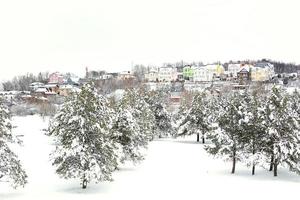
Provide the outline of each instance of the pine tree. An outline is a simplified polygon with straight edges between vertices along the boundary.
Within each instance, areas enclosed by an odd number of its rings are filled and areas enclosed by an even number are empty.
[[[148,141],[152,140],[154,136],[155,118],[154,114],[151,109],[149,104],[146,102],[144,97],[145,91],[141,89],[137,90],[135,89],[131,89],[133,90],[127,90],[121,101],[121,103],[119,103],[123,105],[123,109],[125,107],[129,107],[134,110],[133,111],[132,113],[139,126],[139,127],[141,134],[143,134],[147,136],[147,138],[145,138],[145,142],[148,143]]]
[[[12,133],[12,128],[9,111],[8,110],[3,103],[2,99],[0,99],[0,180],[5,180],[11,183],[12,187],[17,188],[15,187],[21,186],[25,187],[24,186],[27,182],[27,176],[25,172],[22,168],[20,161],[17,156],[10,148],[8,144],[9,143],[16,143],[16,142],[20,143],[20,142]]]
[[[243,95],[243,104],[244,110],[242,122],[241,126],[243,130],[245,137],[240,138],[240,142],[242,143],[243,149],[243,160],[248,166],[252,166],[252,175],[256,174],[255,173],[255,169],[256,165],[264,163],[264,156],[263,152],[265,148],[267,141],[267,135],[265,119],[263,109],[263,105],[256,91],[251,95],[247,90]]]
[[[214,155],[218,157],[222,157],[223,159],[232,161],[232,168],[231,173],[235,173],[236,162],[240,159],[243,147],[240,142],[243,137],[243,131],[241,127],[243,116],[243,108],[241,103],[242,99],[240,94],[235,93],[228,97],[220,98],[219,109],[220,114],[217,119],[217,121],[219,128],[212,131],[206,137],[211,140],[212,144],[205,146],[206,151],[210,154]]]
[[[293,135],[292,139],[294,139],[290,142],[293,144],[289,146],[293,148],[289,151],[288,159],[285,160],[285,162],[291,171],[295,172],[300,175],[300,96],[299,92],[295,90],[293,94],[290,96],[289,103],[289,112],[288,112],[291,118],[292,116],[293,122],[293,123],[289,125],[293,125],[293,131],[289,133]]]
[[[153,109],[156,123],[155,130],[156,135],[161,138],[162,137],[167,137],[171,135],[173,135],[173,131],[172,120],[171,116],[166,109],[162,104],[155,104]]]
[[[195,94],[191,92],[187,92],[182,95],[179,108],[175,116],[175,119],[180,125],[183,120],[184,120],[187,113],[191,106],[193,98],[194,98]]]
[[[49,126],[48,134],[54,137],[56,148],[51,155],[53,161],[53,165],[56,166],[56,173],[62,177],[67,179],[72,178],[78,178],[81,180],[83,189],[87,188],[87,183],[93,180],[96,182],[101,181],[112,180],[111,174],[115,169],[117,165],[117,147],[111,138],[114,134],[111,130],[112,124],[112,112],[107,105],[107,101],[103,96],[99,96],[95,91],[94,86],[89,84],[82,87],[81,92],[74,94],[67,99],[58,113],[51,122]]]
[[[144,159],[144,157],[141,151],[147,148],[149,142],[153,137],[154,116],[149,108],[148,104],[144,101],[142,97],[138,95],[138,91],[134,90],[127,90],[123,97],[118,104],[116,110],[116,121],[114,124],[113,128],[117,136],[114,140],[121,145],[122,153],[120,160],[122,162],[128,160],[136,163]]]
[[[180,123],[178,134],[179,136],[182,135],[186,135],[197,134],[197,141],[198,143],[200,138],[199,136],[201,133],[202,137],[202,143],[205,143],[205,133],[206,133],[211,130],[212,121],[211,120],[211,114],[209,102],[204,92],[200,94],[196,94],[193,99],[191,106],[192,107],[188,110],[184,116],[184,118]]]
[[[159,91],[152,92],[149,94],[145,95],[145,101],[149,104],[150,108],[153,113],[155,120],[155,124],[154,129],[155,135],[161,138],[162,137],[166,137],[174,134],[174,132],[172,122],[172,117],[168,112],[166,103],[168,98],[168,94],[163,90],[157,90]]]
[[[287,94],[285,94],[283,90],[274,87],[268,101],[269,106],[268,109],[270,124],[268,128],[269,146],[269,150],[265,152],[271,152],[271,157],[273,158],[272,163],[274,170],[274,176],[277,176],[278,172],[278,165],[281,164],[288,163],[290,160],[292,155],[296,152],[298,148],[299,142],[296,124],[295,118],[293,117],[292,112],[289,108],[289,100]]]
[[[132,114],[133,109],[127,108],[119,108],[117,111],[117,119],[113,128],[115,132],[116,137],[114,138],[115,142],[119,143],[122,155],[120,157],[120,162],[124,164],[124,161],[131,161],[135,163],[139,162],[144,159],[144,158],[141,152],[141,147],[145,147],[146,140],[145,135],[141,134],[138,124]]]

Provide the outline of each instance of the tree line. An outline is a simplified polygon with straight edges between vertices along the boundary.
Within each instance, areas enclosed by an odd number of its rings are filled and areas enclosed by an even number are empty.
[[[232,162],[232,168],[231,172],[235,173],[237,162],[242,162],[252,167],[252,174],[255,175],[255,166],[261,166],[267,168],[277,176],[278,172],[278,166],[284,166],[288,168],[292,171],[300,174],[300,134],[299,130],[300,114],[300,94],[296,91],[291,95],[287,93],[282,89],[273,86],[272,91],[264,90],[263,91],[255,90],[251,91],[235,92],[218,96],[209,96],[205,93],[195,94],[190,104],[182,103],[180,110],[179,126],[177,136],[197,134],[197,141],[199,141],[199,134],[202,135],[204,144],[204,138],[209,140],[211,144],[205,145],[205,150],[212,155]]]
[[[142,88],[127,90],[120,96],[106,97],[98,93],[93,83],[83,85],[80,93],[74,93],[67,98],[50,122],[46,134],[54,140],[55,149],[50,156],[52,163],[60,177],[68,179],[73,178],[80,180],[82,187],[86,189],[88,182],[111,181],[113,172],[118,169],[122,163],[127,162],[140,163],[144,158],[143,152],[154,138],[176,136],[197,135],[197,142],[201,138],[203,143],[209,142],[203,147],[211,155],[232,162],[231,174],[236,172],[236,162],[241,162],[251,167],[253,176],[258,165],[273,171],[274,176],[278,176],[278,166],[283,166],[292,171],[300,174],[300,136],[299,132],[300,112],[300,94],[296,91],[292,94],[288,94],[282,89],[274,87],[270,90],[259,88],[248,90],[214,94],[205,92],[186,94],[176,115],[172,117],[167,110],[168,90],[148,91]],[[8,142],[19,142],[13,135],[9,112],[2,102],[0,112],[0,157],[3,164],[0,165],[0,178],[10,181],[14,187],[26,185],[27,176],[16,155],[9,149]],[[177,121],[177,127],[174,126],[173,120]]]
[[[26,75],[15,76],[12,80],[6,81],[2,83],[4,92],[5,91],[14,91],[12,90],[19,91],[29,91],[30,89],[30,84],[34,82],[40,82],[46,84],[48,81],[49,73],[47,72],[41,72],[37,74],[39,75],[35,75],[31,73],[27,73]]]

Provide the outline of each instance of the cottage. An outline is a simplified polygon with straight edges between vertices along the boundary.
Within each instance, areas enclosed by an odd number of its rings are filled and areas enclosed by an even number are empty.
[[[119,72],[118,79],[123,80],[135,79],[135,76],[130,72],[132,71],[124,71],[120,73]]]
[[[39,82],[34,82],[30,84],[29,87],[31,90],[32,91],[34,91],[40,87],[42,87],[46,84]]]
[[[229,77],[237,78],[237,75],[240,70],[241,66],[240,64],[229,64],[228,67],[227,73]]]
[[[49,84],[63,84],[64,82],[64,76],[58,72],[55,72],[49,75]]]
[[[164,67],[160,67],[159,69],[158,76],[158,80],[161,82],[172,82],[177,80],[177,69],[175,67],[171,66],[166,66]]]
[[[186,80],[193,80],[194,74],[194,67],[190,65],[187,65],[183,67],[183,73],[182,71],[183,77],[183,79]]]
[[[238,71],[237,75],[238,81],[239,79],[240,84],[246,84],[250,79],[250,71],[253,66],[251,65],[246,64],[242,64],[239,71]]]
[[[193,67],[194,76],[193,77],[193,81],[196,82],[207,82],[215,80],[220,79],[221,75],[225,74],[224,73],[224,68],[222,65],[218,65],[218,64],[216,65],[208,65],[197,67]]]
[[[148,73],[145,74],[145,78],[147,82],[158,82],[158,70],[153,68],[151,69],[150,69]]]
[[[256,63],[251,69],[251,80],[254,81],[266,81],[270,80],[275,76],[274,67],[273,65],[269,63],[264,62],[262,63]]]

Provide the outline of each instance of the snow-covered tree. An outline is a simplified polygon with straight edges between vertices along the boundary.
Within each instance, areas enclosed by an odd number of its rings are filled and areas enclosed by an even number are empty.
[[[173,131],[172,116],[167,110],[167,105],[168,93],[165,92],[167,91],[161,90],[157,90],[159,91],[154,91],[145,95],[145,101],[150,105],[150,109],[153,113],[155,118],[155,122],[154,131],[156,136],[161,137],[166,137],[172,135],[173,135],[174,129]]]
[[[186,92],[182,95],[181,99],[180,104],[178,111],[177,111],[175,116],[175,120],[180,123],[185,117],[187,113],[187,112],[190,108],[194,97],[196,95],[192,92]]]
[[[120,144],[123,154],[120,158],[121,163],[127,160],[134,161],[132,162],[136,163],[140,161],[144,158],[141,150],[147,148],[148,142],[152,139],[153,135],[154,123],[154,117],[150,109],[148,104],[144,101],[143,97],[139,96],[139,95],[137,90],[127,90],[123,97],[118,104],[116,108],[116,120],[114,124],[113,129],[116,133],[117,137],[115,138],[116,142]]]
[[[129,107],[133,109],[132,113],[139,126],[141,134],[142,134],[148,137],[144,139],[147,144],[149,142],[148,141],[153,139],[154,135],[155,122],[155,118],[154,114],[151,109],[149,104],[145,101],[144,95],[146,91],[142,90],[143,89],[135,90],[137,89],[133,89],[131,90],[127,90],[122,99],[120,105],[122,104],[122,107]]]
[[[164,106],[164,105],[157,103],[158,104],[154,104],[152,108],[154,113],[156,125],[155,128],[155,132],[158,137],[167,137],[173,134],[172,117],[168,112]]]
[[[51,155],[53,161],[53,165],[56,166],[56,173],[65,178],[79,178],[82,183],[82,188],[86,188],[89,181],[111,181],[112,179],[111,175],[117,166],[117,146],[111,138],[113,137],[112,126],[112,111],[107,105],[107,101],[104,97],[97,94],[94,89],[93,85],[88,84],[83,86],[80,93],[72,94],[64,103],[58,113],[51,122],[49,126],[48,134],[52,136],[55,140],[56,148]]]
[[[288,159],[285,161],[291,171],[295,172],[300,175],[300,94],[296,89],[293,94],[290,97],[290,105],[289,103],[290,108],[289,113],[294,119],[294,130],[293,134],[297,144],[291,153]]]
[[[144,158],[141,152],[141,147],[145,147],[146,139],[143,134],[141,134],[138,124],[132,114],[132,109],[128,108],[124,109],[120,108],[117,111],[116,115],[117,115],[116,121],[113,127],[116,136],[114,137],[115,142],[120,144],[121,153],[120,158],[120,162],[122,163],[125,161],[131,161],[134,163],[136,163],[144,159]]]
[[[242,151],[243,147],[240,142],[240,141],[243,136],[243,131],[241,125],[243,117],[243,109],[241,101],[242,101],[241,94],[235,93],[227,97],[219,98],[219,111],[220,113],[217,119],[217,121],[219,128],[215,129],[208,134],[206,138],[210,139],[212,144],[206,145],[205,148],[208,153],[218,157],[220,157],[227,161],[230,160],[232,161],[232,169],[231,173],[235,173],[235,169],[236,163],[242,156]]]
[[[274,170],[274,176],[277,176],[277,168],[279,164],[289,164],[295,153],[298,153],[299,146],[299,142],[298,129],[296,120],[293,116],[290,104],[288,96],[283,90],[274,87],[271,94],[269,98],[268,105],[266,108],[268,115],[268,125],[269,149],[266,153],[271,153],[272,163]]]
[[[197,134],[197,142],[199,142],[199,136],[201,133],[202,137],[202,143],[205,143],[205,133],[206,133],[211,130],[212,121],[211,120],[211,112],[209,102],[205,94],[206,93],[199,93],[194,96],[192,103],[190,107],[184,115],[184,118],[179,123],[180,125],[178,131],[178,136],[185,135]]]
[[[22,168],[20,161],[15,153],[10,149],[9,144],[10,143],[17,143],[21,142],[12,134],[12,128],[9,111],[8,110],[5,106],[2,101],[2,99],[0,99],[0,180],[4,180],[10,182],[13,188],[14,187],[15,188],[19,186],[24,186],[27,182],[27,176],[25,172]]]
[[[256,174],[255,173],[255,167],[259,164],[263,165],[265,160],[264,151],[266,146],[267,140],[267,135],[265,119],[262,102],[258,95],[257,91],[254,91],[252,95],[246,90],[242,96],[243,98],[243,109],[244,107],[243,117],[241,125],[243,132],[242,138],[239,140],[242,144],[243,148],[243,160],[248,166],[252,166],[252,175]]]

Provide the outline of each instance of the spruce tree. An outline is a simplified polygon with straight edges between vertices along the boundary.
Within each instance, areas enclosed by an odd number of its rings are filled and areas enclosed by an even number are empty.
[[[51,122],[49,126],[48,134],[54,138],[56,146],[56,148],[52,154],[53,164],[56,168],[56,173],[62,177],[67,179],[72,178],[77,178],[81,180],[83,190],[87,187],[87,183],[94,180],[97,184],[98,181],[111,181],[112,179],[111,175],[117,166],[117,147],[111,138],[114,134],[111,130],[112,124],[112,111],[107,105],[107,101],[104,97],[97,94],[93,86],[94,85],[87,84],[81,88],[81,92],[72,94],[64,103],[58,113]]]
[[[5,105],[4,104],[1,98],[0,99],[0,180],[4,180],[10,182],[12,187],[15,188],[19,186],[24,186],[27,182],[27,176],[21,165],[20,161],[15,153],[10,149],[9,144],[10,143],[20,143],[20,139],[19,141],[12,133],[12,128],[10,116],[9,111]]]

